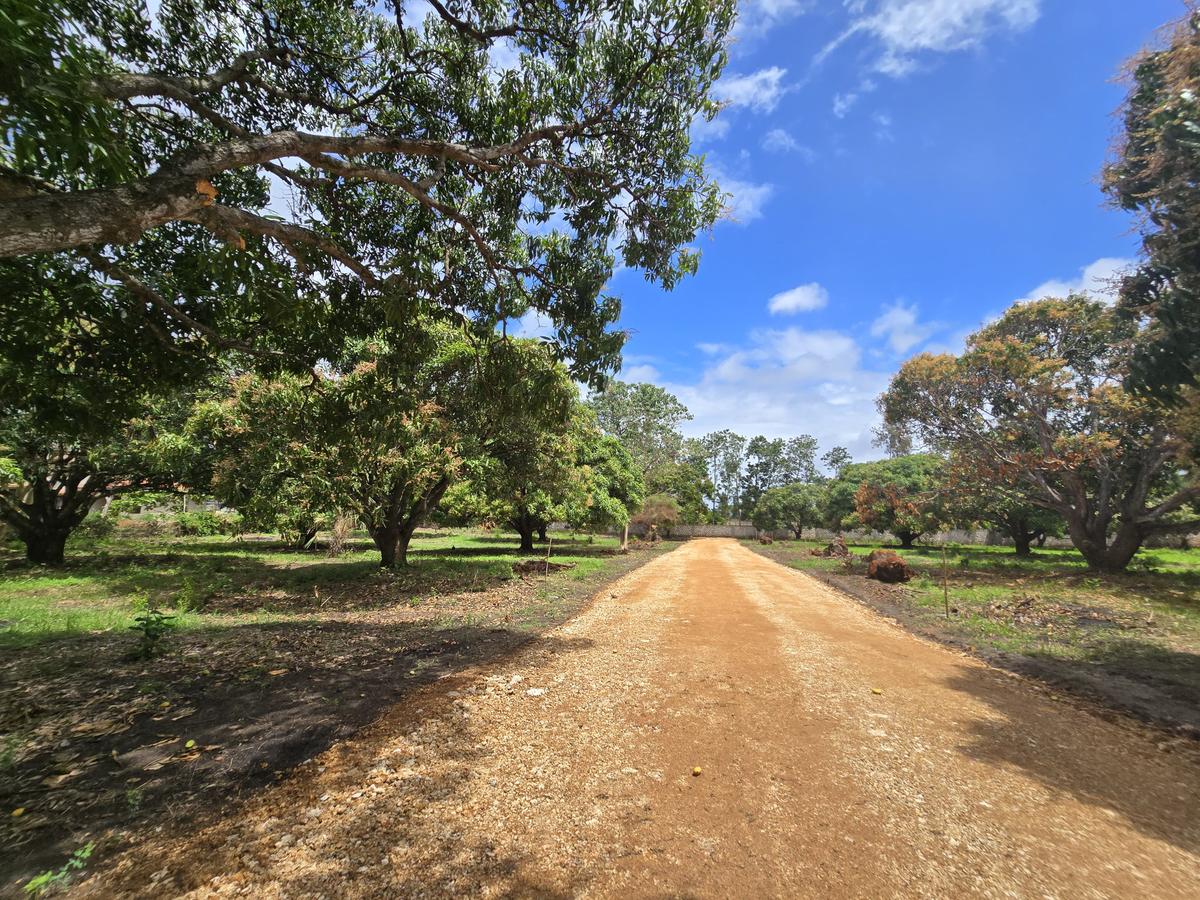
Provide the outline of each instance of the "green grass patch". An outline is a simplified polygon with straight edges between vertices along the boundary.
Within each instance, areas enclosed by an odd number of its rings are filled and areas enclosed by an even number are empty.
[[[75,541],[61,570],[25,566],[7,553],[8,568],[0,573],[0,647],[25,647],[59,639],[127,632],[138,614],[152,607],[171,613],[175,630],[211,629],[256,623],[292,621],[333,609],[366,609],[405,603],[416,607],[429,598],[449,593],[486,591],[512,579],[514,562],[549,556],[557,564],[574,564],[564,577],[582,581],[601,573],[620,545],[614,537],[554,534],[550,545],[540,544],[533,554],[518,554],[515,534],[439,530],[418,533],[410,547],[408,567],[392,572],[379,569],[378,554],[364,534],[357,537],[349,551],[334,559],[319,552],[298,552],[260,535],[238,541],[224,536],[198,537],[143,536],[118,531],[114,536],[95,542]]]

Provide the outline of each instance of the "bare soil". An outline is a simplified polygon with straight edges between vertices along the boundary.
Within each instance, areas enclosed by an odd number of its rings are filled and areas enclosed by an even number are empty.
[[[26,752],[0,772],[0,895],[21,896],[20,885],[35,873],[58,867],[75,848],[96,840],[98,859],[131,843],[149,829],[220,817],[222,811],[285,777],[294,767],[353,735],[421,687],[452,673],[508,655],[546,628],[560,623],[579,610],[599,588],[660,552],[650,549],[625,556],[612,556],[601,571],[582,579],[553,576],[563,565],[551,563],[551,578],[538,573],[457,593],[427,595],[400,605],[373,581],[346,599],[332,593],[302,608],[308,616],[294,621],[247,623],[172,635],[168,654],[149,660],[131,660],[129,635],[88,635],[55,643],[52,653],[39,646],[5,652],[0,661],[0,731],[23,735]]]
[[[972,655],[996,667],[1032,679],[1055,691],[1068,693],[1090,705],[1094,714],[1115,720],[1129,715],[1172,736],[1200,742],[1200,709],[1195,692],[1176,677],[1159,677],[1158,668],[1135,652],[1127,658],[1116,657],[1101,664],[1042,656],[1037,657],[995,649],[968,639],[955,626],[953,615],[949,621],[915,608],[908,602],[904,585],[881,584],[854,573],[810,570],[806,574],[905,626],[910,631]],[[1022,624],[1038,624],[1038,617],[1059,620],[1065,614],[1079,626],[1133,628],[1143,623],[1127,621],[1121,613],[1082,606],[1071,607],[1040,600],[1035,603],[1018,600],[1009,604],[993,606],[995,616]],[[1178,653],[1169,659],[1169,672],[1195,671],[1200,661],[1194,654]],[[762,554],[775,559],[767,547]]]
[[[82,896],[425,897],[567,896],[1194,897],[1200,873],[1200,770],[1187,744],[1175,746],[1130,721],[1108,722],[969,657],[919,638],[800,572],[784,568],[729,540],[695,540],[622,578],[575,619],[505,657],[453,673],[414,690],[375,723],[211,823],[176,826],[143,839],[76,889]]]

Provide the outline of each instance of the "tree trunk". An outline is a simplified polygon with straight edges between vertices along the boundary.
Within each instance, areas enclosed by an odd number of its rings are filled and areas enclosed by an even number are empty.
[[[915,541],[919,534],[908,532],[895,532],[895,536],[900,540],[902,549],[912,549]]]
[[[1014,541],[1015,555],[1025,558],[1033,556],[1031,547],[1033,535],[1023,530],[1014,530],[1010,535]]]
[[[1123,520],[1111,537],[1096,524],[1089,528],[1089,524],[1074,517],[1068,520],[1068,529],[1072,542],[1087,562],[1090,569],[1099,573],[1118,574],[1124,571],[1141,546],[1144,535],[1136,524]]]
[[[371,535],[374,542],[381,555],[381,568],[395,568],[406,564],[407,540],[401,545],[401,529],[395,525],[390,525],[371,529]]]
[[[533,540],[533,529],[527,525],[518,527],[518,532],[520,536],[519,552],[533,552],[535,548]]]
[[[25,532],[20,535],[26,547],[26,557],[28,561],[37,564],[57,567],[63,565],[65,545],[70,531],[40,531],[38,532]]]
[[[795,540],[802,540],[803,526],[794,528]]]
[[[539,542],[546,542],[547,538],[547,523],[540,523],[537,527],[537,533]]]
[[[52,483],[41,477],[32,482],[29,500],[8,509],[4,519],[25,544],[27,560],[35,564],[58,566],[63,565],[65,543],[71,534],[87,516],[95,494],[80,487],[88,478],[84,475],[75,479]]]

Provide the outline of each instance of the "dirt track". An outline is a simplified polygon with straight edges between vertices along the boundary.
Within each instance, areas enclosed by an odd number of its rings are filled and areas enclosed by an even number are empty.
[[[1188,754],[1158,750],[1152,733],[1102,720],[982,665],[917,638],[798,572],[783,568],[728,540],[696,540],[620,580],[586,612],[500,667],[486,667],[430,686],[355,740],[341,744],[222,823],[141,847],[82,888],[95,895],[243,894],[256,897],[347,896],[863,896],[1194,897],[1200,880],[1200,770]]]

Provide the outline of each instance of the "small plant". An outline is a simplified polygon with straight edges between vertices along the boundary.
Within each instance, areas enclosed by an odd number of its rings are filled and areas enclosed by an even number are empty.
[[[346,551],[349,542],[354,528],[355,521],[352,516],[338,515],[331,524],[328,552],[329,557],[337,557]]]
[[[143,802],[143,792],[141,788],[127,788],[125,792],[125,800],[127,808],[130,812],[135,813],[139,811]]]
[[[76,874],[84,869],[94,849],[94,842],[89,842],[83,846],[75,850],[65,864],[57,871],[49,870],[31,879],[24,887],[24,892],[33,897],[40,897],[52,891],[63,890],[68,886]]]
[[[129,627],[139,633],[140,641],[135,653],[138,658],[145,659],[150,659],[162,652],[162,640],[175,626],[174,620],[176,616],[166,614],[154,607],[148,607],[140,614],[134,617],[135,624]]]

